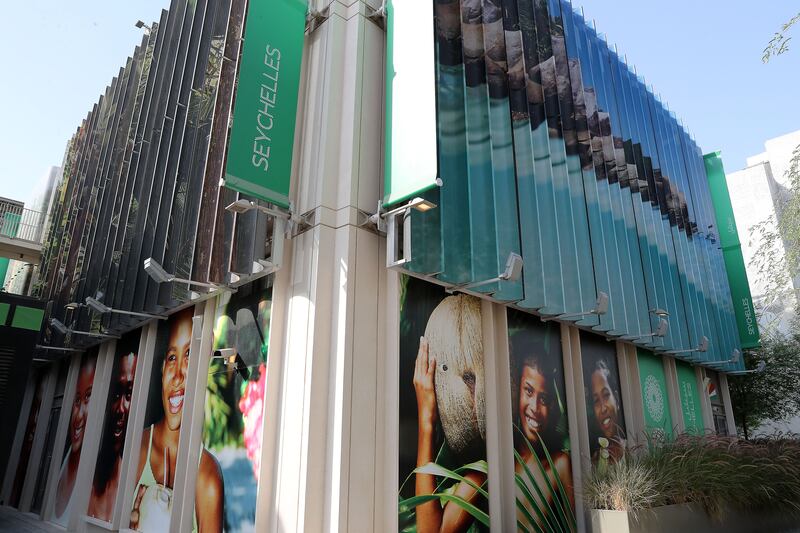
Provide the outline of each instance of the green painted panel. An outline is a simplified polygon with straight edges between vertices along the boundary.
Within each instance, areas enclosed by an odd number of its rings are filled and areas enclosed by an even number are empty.
[[[662,358],[650,352],[639,348],[637,350],[640,380],[644,406],[645,430],[650,437],[657,441],[671,437],[673,432],[673,425],[670,410],[669,398],[667,390],[666,380]]]
[[[678,389],[679,387],[681,409],[686,432],[694,434],[703,434],[705,430],[702,414],[702,410],[695,371],[690,365],[676,361]]]
[[[0,220],[0,234],[9,237],[16,237],[18,232],[21,221],[21,214],[6,212],[2,220]]]
[[[26,329],[34,331],[40,331],[42,322],[44,315],[44,310],[17,305],[14,312],[12,320],[11,327]]]
[[[4,285],[9,265],[10,260],[8,258],[0,257],[0,288]]]
[[[249,1],[233,120],[225,176],[225,186],[285,208],[290,207],[288,198],[291,173],[307,5],[306,0],[272,0],[268,2]]]
[[[4,326],[6,323],[10,308],[10,305],[6,303],[0,303],[0,326]]]
[[[711,195],[719,231],[720,243],[723,249],[740,245],[735,218],[729,194],[720,151],[704,155],[705,166]]]
[[[384,205],[388,206],[400,203],[436,186],[438,174],[437,147],[436,80],[434,29],[434,17],[420,16],[420,7],[417,2],[397,1],[388,1],[387,12],[385,166],[384,172],[385,188]]]
[[[753,303],[740,244],[721,157],[719,151],[704,156],[705,167],[722,247],[725,269],[728,279],[740,341],[743,348],[753,348],[760,345],[760,337]]]

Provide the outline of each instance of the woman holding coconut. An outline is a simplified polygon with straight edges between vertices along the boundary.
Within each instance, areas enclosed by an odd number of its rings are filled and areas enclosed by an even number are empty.
[[[424,336],[420,338],[413,379],[417,403],[417,472],[415,476],[415,496],[438,494],[436,475],[423,472],[425,466],[436,461],[434,438],[437,421],[441,421],[447,445],[459,457],[474,457],[473,451],[481,448],[485,455],[485,418],[482,331],[479,299],[459,294],[445,298],[431,314]],[[516,452],[524,461],[515,465],[516,473],[530,486],[529,491],[544,495],[536,504],[544,517],[558,496],[551,488],[561,483],[569,497],[569,505],[572,506],[572,486],[569,456],[556,446],[550,449],[548,460],[544,447],[556,428],[559,417],[552,381],[536,358],[537,354],[531,353],[524,358],[512,385],[514,396],[518,398],[515,417],[521,434],[515,441]],[[451,499],[444,505],[436,498],[416,506],[417,532],[452,532],[467,531],[475,518],[461,505]],[[487,474],[476,470],[466,470],[450,494],[480,509]],[[527,510],[533,517],[541,514],[531,510]],[[525,519],[525,513],[521,510],[520,520]]]

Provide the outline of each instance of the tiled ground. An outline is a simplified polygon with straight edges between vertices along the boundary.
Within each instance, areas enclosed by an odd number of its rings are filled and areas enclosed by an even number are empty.
[[[38,519],[36,515],[20,512],[15,509],[5,506],[0,506],[0,532],[5,533],[64,533],[64,530]]]

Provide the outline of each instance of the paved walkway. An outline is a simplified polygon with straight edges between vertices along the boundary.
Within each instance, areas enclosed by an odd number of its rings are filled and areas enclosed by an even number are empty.
[[[0,532],[5,533],[64,533],[65,530],[46,522],[39,520],[38,516],[28,513],[22,513],[13,508],[5,506],[0,506]]]

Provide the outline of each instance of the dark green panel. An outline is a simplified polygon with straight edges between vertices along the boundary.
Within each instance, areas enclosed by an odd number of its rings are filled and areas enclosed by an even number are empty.
[[[11,325],[11,327],[20,328],[35,331],[39,331],[41,328],[45,310],[17,305],[14,310]]]

